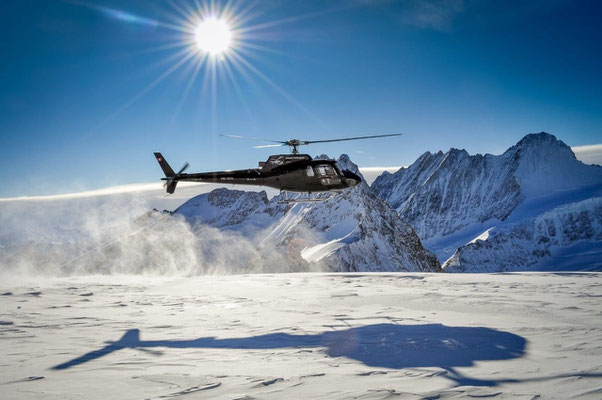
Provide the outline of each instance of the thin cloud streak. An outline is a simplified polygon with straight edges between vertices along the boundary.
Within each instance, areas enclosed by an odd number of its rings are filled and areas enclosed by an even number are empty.
[[[407,0],[403,1],[397,0],[353,0],[356,5],[362,7],[379,7],[394,4],[398,6],[395,18],[405,25],[413,26],[421,29],[447,32],[451,30],[454,21],[457,16],[465,12],[467,8],[466,0]]]
[[[575,146],[571,148],[579,160],[587,164],[595,164],[602,165],[602,144],[595,144],[593,145]]]
[[[108,195],[132,193],[152,191],[164,191],[163,185],[160,181],[155,183],[146,183],[130,184],[115,186],[81,192],[69,193],[53,195],[31,196],[26,196],[7,198],[0,198],[0,202],[22,201],[41,200],[57,200],[94,197]],[[179,186],[184,187],[202,186],[207,185],[206,183],[184,182],[180,182]]]
[[[123,22],[130,23],[152,27],[156,27],[162,24],[158,21],[148,18],[139,16],[128,12],[107,7],[83,3],[83,2],[72,0],[65,0],[66,3],[87,8],[93,10],[97,11],[109,18]]]
[[[416,26],[423,29],[429,29],[441,31],[450,31],[454,20],[457,16],[465,11],[465,0],[413,0],[408,2],[408,10],[402,15],[402,20],[405,24]]]
[[[51,195],[11,197],[0,198],[0,203],[4,202],[42,200],[59,200],[66,199],[87,198],[99,196],[148,192],[159,192],[163,197],[165,189],[162,182],[155,182],[151,183],[137,183],[107,187],[103,188],[86,191]],[[179,191],[182,195],[182,189],[197,189],[199,194],[221,187],[237,190],[246,190],[257,191],[266,190],[270,199],[273,195],[278,194],[277,190],[271,188],[260,186],[237,186],[225,184],[216,184],[200,182],[180,182],[178,186]],[[362,173],[369,184],[379,175],[385,171],[394,172],[402,167],[360,167],[360,172]],[[194,193],[185,191],[185,196],[191,197],[195,195]],[[175,198],[181,197],[172,195],[164,197]]]
[[[93,6],[107,16],[114,19],[124,22],[150,26],[155,27],[159,25],[159,22],[148,18],[142,17],[122,11],[100,6]]]

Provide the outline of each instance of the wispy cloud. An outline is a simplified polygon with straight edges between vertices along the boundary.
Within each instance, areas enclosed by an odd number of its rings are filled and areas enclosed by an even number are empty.
[[[595,145],[573,146],[572,149],[578,159],[587,164],[595,164],[602,165],[602,144],[593,144]]]
[[[403,167],[395,166],[389,166],[387,167],[360,167],[359,169],[365,180],[368,185],[372,184],[376,178],[386,171],[390,173],[394,173]]]
[[[71,199],[93,197],[108,195],[135,193],[153,191],[159,191],[162,195],[164,192],[163,184],[159,182],[154,183],[143,183],[114,186],[86,191],[52,195],[30,196],[26,196],[7,198],[0,198],[0,203],[5,202],[20,201],[43,200],[52,200]],[[197,187],[205,184],[197,183],[181,182],[179,186],[190,186]]]
[[[159,25],[159,22],[155,20],[137,15],[124,11],[107,7],[83,3],[79,1],[73,0],[66,0],[67,3],[71,4],[85,7],[89,9],[97,11],[109,18],[123,22],[147,26],[151,27],[155,27]]]
[[[424,29],[429,29],[441,31],[449,31],[452,27],[454,19],[460,14],[465,11],[465,0],[409,0],[404,3],[404,9],[400,20],[406,24],[415,26]]]
[[[537,18],[543,12],[556,11],[571,4],[571,0],[537,0],[513,2],[512,7],[508,7],[505,1],[493,0],[346,0],[355,6],[381,8],[391,17],[403,24],[425,30],[431,30],[445,32],[452,31],[460,16],[469,14],[471,22],[478,21],[482,24],[510,16],[527,15]]]
[[[158,25],[157,21],[147,18],[135,15],[124,11],[112,9],[105,7],[97,6],[93,8],[98,10],[108,17],[121,21],[129,23],[141,24],[142,25],[153,26],[153,27]]]
[[[377,7],[386,6],[401,23],[423,29],[427,29],[441,31],[450,31],[457,16],[465,11],[467,7],[467,0],[353,0],[356,5],[369,7],[370,6]]]

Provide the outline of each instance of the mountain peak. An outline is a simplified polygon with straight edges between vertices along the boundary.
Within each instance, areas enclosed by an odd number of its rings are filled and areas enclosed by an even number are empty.
[[[359,170],[359,168],[350,158],[347,154],[341,154],[339,158],[337,160],[337,164],[341,170],[348,170],[360,176],[364,179],[362,175]]]
[[[450,154],[464,154],[469,155],[467,151],[464,149],[450,148],[448,152]]]
[[[570,147],[560,140],[553,135],[549,133],[543,131],[539,133],[532,133],[528,134],[521,139],[517,144],[508,150],[517,149],[530,149],[541,150],[540,148],[541,146],[552,147],[556,147],[565,151],[569,151],[572,155],[572,158],[576,158],[575,157]]]
[[[557,192],[565,192],[595,186],[599,187],[602,183],[602,168],[584,164],[576,159],[570,147],[546,131],[527,135],[501,155],[469,155],[466,151],[452,148],[446,154],[426,152],[408,168],[391,175],[381,175],[371,186],[375,194],[389,203],[404,219],[410,223],[423,240],[437,240],[463,230],[467,232],[474,227],[489,221],[504,221],[521,202]]]

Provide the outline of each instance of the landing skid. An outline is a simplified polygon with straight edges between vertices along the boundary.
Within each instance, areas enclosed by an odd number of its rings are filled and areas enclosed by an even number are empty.
[[[314,194],[310,193],[298,193],[296,197],[290,198],[288,197],[289,193],[285,191],[281,191],[281,194],[284,193],[284,198],[279,200],[278,204],[285,204],[308,203],[315,203],[324,202],[333,198],[339,194],[336,192],[330,192]]]

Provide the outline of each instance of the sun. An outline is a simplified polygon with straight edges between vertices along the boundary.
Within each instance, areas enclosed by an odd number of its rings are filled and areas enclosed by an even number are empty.
[[[167,19],[162,21],[143,18],[136,20],[126,13],[117,15],[116,18],[131,23],[150,24],[158,29],[165,30],[160,43],[150,49],[141,51],[141,55],[150,52],[170,52],[165,59],[157,60],[156,67],[168,66],[162,72],[106,118],[108,122],[140,99],[176,72],[183,73],[187,78],[181,99],[177,104],[175,113],[180,113],[191,92],[199,89],[201,102],[210,104],[212,127],[217,126],[217,98],[224,89],[232,90],[247,108],[243,84],[255,84],[254,80],[259,80],[273,89],[315,121],[322,122],[303,105],[262,71],[255,61],[261,62],[262,54],[289,56],[265,44],[279,39],[279,26],[308,18],[306,14],[275,20],[264,20],[261,12],[255,9],[260,0],[244,5],[242,1],[227,0],[170,0],[162,3],[167,3],[170,9],[165,11]]]
[[[203,52],[213,56],[219,56],[228,50],[230,46],[232,38],[232,32],[228,23],[223,19],[219,19],[215,17],[210,17],[201,21],[198,25],[195,31],[195,37],[198,48]]]

